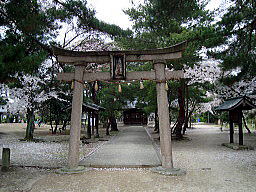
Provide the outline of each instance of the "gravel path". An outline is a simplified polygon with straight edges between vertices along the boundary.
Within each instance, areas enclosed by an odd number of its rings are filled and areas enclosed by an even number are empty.
[[[14,173],[29,175],[35,175],[34,181],[36,181],[31,190],[33,192],[52,191],[50,192],[63,191],[67,192],[76,191],[162,191],[176,191],[201,192],[210,191],[214,192],[218,191],[223,192],[227,191],[238,192],[252,192],[256,191],[256,181],[255,177],[256,171],[256,154],[254,150],[237,151],[221,146],[221,143],[228,142],[229,136],[228,131],[220,132],[218,127],[205,126],[199,126],[195,129],[189,129],[187,135],[192,140],[173,141],[173,154],[175,167],[184,169],[188,172],[185,176],[173,177],[160,175],[152,172],[148,169],[94,169],[83,174],[71,175],[59,175],[54,173],[54,170],[39,170],[33,169],[25,170],[15,170],[11,173],[4,174],[5,179],[7,177],[14,179],[10,175]],[[250,145],[256,148],[256,134],[250,135],[245,134],[245,144]],[[3,176],[0,176],[0,181],[7,181],[3,180]],[[239,136],[235,135],[236,139]]]

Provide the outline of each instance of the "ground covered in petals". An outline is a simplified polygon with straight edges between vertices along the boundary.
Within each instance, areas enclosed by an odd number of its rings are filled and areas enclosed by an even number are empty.
[[[46,191],[50,191],[54,192],[59,191],[157,191],[197,191],[250,191],[256,191],[255,177],[256,171],[256,155],[255,150],[235,150],[222,146],[221,144],[229,141],[229,134],[228,130],[221,131],[216,125],[196,125],[194,129],[188,129],[187,136],[189,139],[178,141],[173,141],[173,152],[174,166],[186,170],[186,175],[177,177],[160,175],[152,172],[148,169],[128,169],[124,168],[100,169],[95,168],[87,172],[74,175],[64,175],[56,174],[53,168],[40,168],[31,167],[27,168],[17,167],[12,167],[10,172],[4,173],[1,172],[0,178],[1,182],[0,187],[0,191],[33,191],[37,192]],[[63,145],[59,146],[60,143],[52,142],[52,146],[46,146],[46,142],[30,144],[26,143],[15,144],[7,142],[7,137],[11,142],[14,136],[8,132],[0,136],[1,145],[5,145],[14,146],[21,149],[16,151],[17,157],[12,161],[23,165],[26,161],[24,149],[28,148],[31,152],[31,158],[35,158],[35,161],[45,161],[45,166],[50,162],[58,164],[65,162],[67,150],[67,141],[63,141]],[[256,140],[255,129],[251,135],[244,133],[244,144],[256,148]],[[155,142],[156,148],[159,145],[158,136],[153,132],[153,128],[147,128]],[[235,136],[235,142],[237,142],[238,136],[236,131]],[[23,153],[25,157],[19,160],[18,156],[22,156]],[[45,148],[45,155],[40,155]],[[60,155],[55,156],[56,152]],[[27,163],[31,163],[29,159]],[[50,148],[57,148],[52,150]]]

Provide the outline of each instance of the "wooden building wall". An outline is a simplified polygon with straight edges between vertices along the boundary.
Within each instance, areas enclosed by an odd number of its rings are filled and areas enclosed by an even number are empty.
[[[148,120],[147,117],[146,113],[142,110],[140,109],[135,108],[131,109],[128,109],[123,112],[123,114],[124,120],[123,118],[124,124],[135,125],[146,125]]]

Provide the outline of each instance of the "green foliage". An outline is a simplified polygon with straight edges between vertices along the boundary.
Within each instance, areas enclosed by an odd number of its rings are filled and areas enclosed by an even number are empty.
[[[41,36],[49,30],[49,26],[51,21],[47,19],[46,15],[42,12],[42,8],[38,3],[37,1],[17,0],[13,0],[6,3],[1,4],[1,11],[2,15],[1,20],[1,25],[9,28],[13,30],[18,30],[21,32],[34,36],[40,35]],[[16,26],[11,26],[14,25]]]
[[[200,50],[205,43],[205,37],[211,33],[213,29],[209,27],[212,20],[212,14],[204,10],[205,4],[189,0],[182,1],[172,0],[171,1],[163,0],[158,1],[154,0],[148,0],[142,5],[126,10],[126,12],[134,23],[133,27],[136,33],[134,38],[125,39],[120,37],[118,40],[119,46],[124,47],[124,49],[147,49],[168,47],[181,42],[186,41],[188,42],[188,46],[182,58],[177,61],[168,62],[168,67],[173,68],[177,70],[182,69],[186,65],[193,66],[200,58],[197,51]]]
[[[150,81],[143,81],[144,89],[140,89],[140,82],[132,82],[127,84],[125,83],[121,83],[122,93],[118,92],[118,88],[119,84],[100,83],[99,86],[100,88],[97,94],[97,100],[100,101],[100,105],[107,109],[101,112],[101,117],[105,120],[112,115],[118,117],[122,114],[122,110],[127,106],[127,102],[131,102],[136,101],[136,107],[142,109],[147,113],[154,112],[156,108],[156,95],[155,84]],[[148,63],[144,65],[140,65],[139,63],[130,63],[127,67],[129,71],[133,71],[152,70],[152,64]]]
[[[105,110],[101,112],[101,117],[104,120],[111,116],[119,117],[121,115],[120,113],[122,110],[125,105],[126,107],[127,101],[131,101],[134,99],[134,95],[132,94],[131,89],[128,85],[123,84],[121,85],[122,89],[122,93],[118,92],[118,85],[116,84],[101,83],[100,85],[100,89],[97,94],[97,100],[101,101],[100,102],[100,105],[105,108]]]
[[[53,98],[48,100],[44,103],[44,110],[41,111],[41,113],[45,122],[56,121],[54,122],[59,123],[63,121],[70,121],[71,109],[71,106],[69,102],[61,101],[57,99]],[[70,108],[68,108],[69,106]]]
[[[125,12],[130,16],[132,20],[136,21],[134,26],[133,26],[135,30],[139,32],[146,31],[150,31],[155,33],[161,36],[167,36],[171,33],[179,33],[183,30],[181,24],[187,21],[192,20],[198,17],[199,13],[201,13],[203,5],[201,6],[198,1],[190,0],[181,1],[177,0],[146,0],[145,4],[138,6],[140,7],[130,9]]]
[[[214,37],[209,39],[209,47],[219,47],[214,51],[210,52],[214,57],[223,61],[221,65],[224,71],[228,71],[236,69],[240,69],[238,74],[235,79],[231,77],[231,83],[239,80],[243,78],[248,78],[256,76],[256,62],[255,64],[256,56],[256,40],[255,36],[256,28],[256,4],[254,0],[249,0],[245,1],[241,0],[232,0],[231,5],[226,11],[219,22],[216,23],[215,28],[215,33]]]
[[[0,10],[1,14],[0,19],[0,24],[5,30],[1,39],[0,40],[0,49],[1,53],[0,58],[0,82],[4,81],[9,77],[17,72],[35,73],[41,63],[45,60],[46,56],[46,50],[44,46],[43,47],[44,42],[48,40],[49,36],[53,34],[51,31],[55,29],[53,23],[54,21],[48,18],[37,1],[13,0],[14,1],[9,1],[0,4]]]
[[[87,7],[87,0],[74,0],[60,1],[56,0],[52,1],[26,0],[12,0],[10,1],[2,1],[0,4],[0,26],[3,30],[0,36],[0,49],[1,53],[0,58],[0,82],[7,81],[9,77],[13,75],[17,72],[35,73],[39,66],[47,57],[52,56],[52,50],[50,44],[58,45],[56,38],[58,34],[58,30],[62,27],[62,22],[67,24],[74,25],[75,19],[77,19],[77,26],[82,33],[90,33],[97,31],[107,34],[113,37],[116,36],[127,36],[131,35],[131,31],[127,30],[124,30],[117,26],[108,24],[98,20],[95,16],[95,11]]]
[[[147,114],[152,113],[154,113],[156,111],[157,107],[156,89],[156,84],[155,82],[147,81],[143,81],[144,89],[140,90],[137,95],[138,101],[138,105],[137,103],[138,108],[140,108],[144,110]]]
[[[2,105],[6,105],[7,103],[7,101],[3,98],[0,96],[0,107]]]
[[[155,112],[157,108],[156,91],[156,83],[151,81],[143,81],[141,82],[135,82],[130,85],[130,91],[132,94],[134,98],[136,98],[137,101],[136,106],[137,107],[144,110],[147,114]],[[153,69],[153,67],[152,63],[148,62],[147,62],[143,64],[138,63],[134,63],[129,66],[131,71],[149,71]],[[142,83],[144,88],[142,89],[140,89],[140,83]]]
[[[36,72],[38,68],[45,59],[47,54],[43,51],[32,51],[28,53],[30,46],[26,46],[24,42],[18,42],[18,40],[16,44],[9,44],[8,42],[2,42],[1,47],[0,45],[0,50],[2,54],[0,56],[0,82],[4,81],[9,77],[17,72],[22,71],[26,73],[32,73]],[[8,39],[5,39],[5,41],[8,41]]]

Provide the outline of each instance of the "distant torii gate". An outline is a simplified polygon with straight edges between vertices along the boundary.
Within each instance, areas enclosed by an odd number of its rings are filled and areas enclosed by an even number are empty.
[[[162,163],[162,168],[167,169],[172,169],[173,167],[171,139],[167,93],[165,86],[166,81],[172,79],[179,79],[184,77],[183,71],[170,71],[169,69],[165,69],[166,61],[181,58],[186,46],[186,41],[168,48],[150,50],[132,51],[94,51],[82,52],[66,50],[54,47],[54,54],[57,56],[58,62],[75,66],[75,73],[59,73],[57,79],[64,81],[74,81],[74,86],[72,104],[71,122],[68,161],[68,169],[73,170],[77,170],[79,161],[79,149],[81,125],[81,118],[83,98],[83,81],[105,81],[118,80],[116,81],[124,80],[128,81],[133,80],[155,80],[157,83],[156,90],[157,88],[157,99],[160,136],[160,144]],[[138,61],[142,62],[149,61],[153,61],[154,67],[154,71],[146,71],[126,72],[126,62],[138,62]],[[94,72],[90,73],[85,71],[85,66],[89,63],[111,63],[111,72]]]

